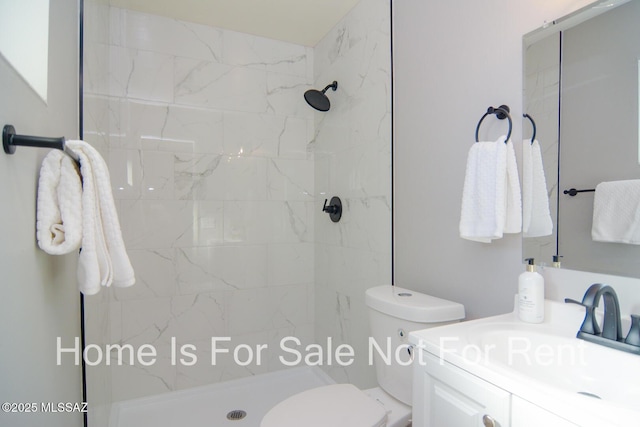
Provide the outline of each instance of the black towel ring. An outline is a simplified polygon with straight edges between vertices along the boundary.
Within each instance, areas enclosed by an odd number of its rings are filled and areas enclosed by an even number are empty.
[[[528,118],[532,125],[533,131],[533,133],[531,139],[531,143],[532,145],[535,139],[537,130],[536,128],[536,124],[532,117],[528,114],[526,113],[522,115],[524,116],[522,117]]]
[[[495,114],[498,119],[503,120],[507,117],[509,125],[508,132],[506,137],[505,144],[509,141],[511,135],[512,129],[512,122],[510,114],[509,116],[510,108],[506,105],[502,105],[497,108],[492,107],[488,107],[487,111],[481,118],[476,128],[475,137],[476,142],[479,142],[479,129],[483,120],[487,116],[491,114]]]

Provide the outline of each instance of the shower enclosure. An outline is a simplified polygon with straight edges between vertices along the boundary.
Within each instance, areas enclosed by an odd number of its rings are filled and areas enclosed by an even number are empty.
[[[85,0],[84,32],[84,139],[93,144],[107,160],[125,240],[138,282],[127,289],[104,289],[97,295],[84,298],[87,344],[152,345],[158,355],[149,367],[112,353],[110,362],[86,367],[91,427],[108,425],[110,403],[284,369],[280,339],[295,336],[303,353],[307,344],[349,344],[356,351],[356,364],[322,366],[335,380],[369,388],[376,381],[368,360],[368,324],[363,291],[372,286],[391,283],[391,100],[390,7],[389,0],[361,0],[314,48],[110,6],[96,0]],[[304,92],[337,79],[341,86],[331,94],[331,109],[318,113],[304,101]],[[337,224],[321,211],[324,201],[336,195],[342,199],[342,218]],[[262,357],[240,365],[231,355],[259,345],[268,346]],[[231,352],[218,354],[214,365],[212,341]]]

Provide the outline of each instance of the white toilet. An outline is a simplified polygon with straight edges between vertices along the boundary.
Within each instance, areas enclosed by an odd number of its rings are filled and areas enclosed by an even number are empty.
[[[412,365],[403,366],[404,362],[411,358],[407,340],[409,332],[447,324],[459,321],[465,317],[464,305],[394,286],[387,285],[371,288],[366,291],[366,303],[369,308],[371,336],[386,355],[387,339],[391,344],[391,364],[386,364],[374,346],[373,353],[379,387],[362,391],[350,384],[336,384],[316,388],[299,393],[277,404],[263,418],[260,427],[386,427],[405,427],[411,424],[412,378]],[[398,354],[400,363],[394,363],[397,346],[402,346]]]

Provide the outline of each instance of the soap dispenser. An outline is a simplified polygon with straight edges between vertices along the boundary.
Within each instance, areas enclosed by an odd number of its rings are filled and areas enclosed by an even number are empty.
[[[530,323],[541,323],[544,319],[544,277],[536,271],[536,267],[533,258],[528,258],[527,261],[526,271],[520,274],[518,282],[518,312],[520,320]]]

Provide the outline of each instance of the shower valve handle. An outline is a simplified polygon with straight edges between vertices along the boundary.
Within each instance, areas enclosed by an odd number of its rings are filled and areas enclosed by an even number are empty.
[[[337,205],[331,205],[327,206],[328,199],[325,199],[323,208],[323,212],[328,212],[326,213],[332,214],[336,213],[339,208]]]
[[[329,205],[327,205],[328,201],[326,198],[324,204],[322,211],[328,213],[330,217],[333,222],[337,222],[340,220],[342,213],[342,205],[341,200],[335,196],[330,199]]]

